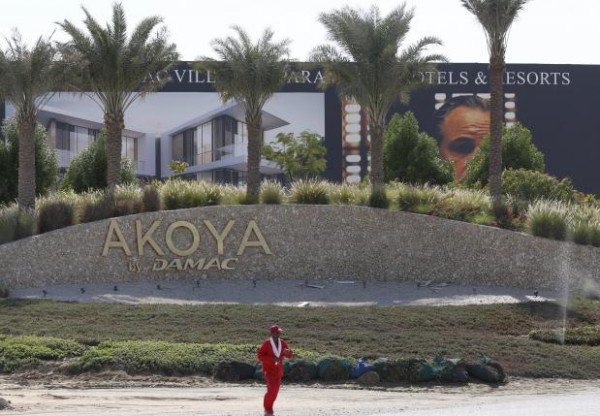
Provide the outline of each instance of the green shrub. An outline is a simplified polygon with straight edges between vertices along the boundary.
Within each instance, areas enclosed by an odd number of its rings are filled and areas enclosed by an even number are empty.
[[[73,159],[65,175],[61,188],[66,190],[71,189],[78,193],[88,192],[90,190],[99,190],[107,188],[107,169],[106,148],[105,144],[106,138],[106,130],[101,130],[98,134],[96,140],[89,145],[90,146]],[[132,160],[127,159],[121,159],[121,173],[120,180],[121,184],[129,184],[135,182],[135,173]]]
[[[83,353],[84,347],[76,342],[57,338],[26,336],[20,337],[0,337],[0,372],[9,373],[28,366],[37,366],[41,360],[61,360],[66,358],[79,356]]]
[[[223,185],[222,188],[222,204],[227,205],[246,205],[247,201],[246,188],[233,185]]]
[[[223,197],[222,189],[220,185],[206,182],[190,181],[179,179],[168,180],[161,188],[161,197],[164,208],[168,210],[198,207],[205,206],[219,205]]]
[[[503,193],[511,195],[517,201],[521,202],[521,206],[525,205],[538,199],[558,200],[567,202],[574,201],[575,191],[569,179],[565,178],[561,180],[541,172],[522,169],[506,169],[502,175],[502,185]]]
[[[568,232],[568,225],[569,211],[571,208],[569,204],[558,201],[552,201],[540,200],[533,203],[529,208],[527,212],[527,226],[530,233],[535,236],[560,240],[566,240]]]
[[[549,329],[539,330],[532,331],[529,335],[532,339],[544,342],[553,343],[573,345],[577,345],[600,346],[600,326],[583,326],[585,327]]]
[[[36,204],[37,208],[38,222],[38,233],[43,233],[58,229],[64,228],[75,224],[75,202],[73,197],[64,193],[58,193],[46,198],[38,199]]]
[[[571,215],[572,219],[570,223],[569,233],[572,240],[578,244],[600,246],[600,208],[590,205],[573,205]]]
[[[380,188],[378,189],[373,189],[370,194],[369,199],[368,205],[373,208],[388,209],[390,204],[385,188]]]
[[[119,185],[115,188],[114,195],[114,204],[112,216],[124,216],[143,212],[142,190],[137,185],[133,184],[127,184],[125,185]]]
[[[440,217],[462,221],[472,222],[476,216],[479,221],[488,220],[493,217],[491,214],[491,202],[489,196],[484,191],[474,191],[470,190],[456,189],[446,194],[444,198],[438,200],[434,205],[434,214]],[[490,222],[485,224],[492,224]]]
[[[397,200],[399,209],[405,211],[421,213],[432,213],[435,205],[444,198],[445,192],[444,190],[438,187],[432,187],[428,185],[414,186],[410,186],[402,184],[397,189],[398,195]]]
[[[113,210],[114,204],[113,199],[108,196],[103,190],[96,190],[95,191],[91,191],[84,194],[79,197],[77,207],[79,222],[83,223],[87,223],[104,219],[111,218],[113,215]]]
[[[311,180],[305,181],[302,180],[293,182],[290,195],[290,202],[298,204],[329,204],[329,189],[328,182]]]
[[[157,184],[149,184],[144,186],[142,193],[142,204],[144,212],[153,212],[161,210],[160,199],[160,192]]]
[[[0,205],[0,244],[11,242],[14,240],[14,236],[19,209],[17,203],[12,204],[7,206]]]
[[[436,184],[447,184],[453,180],[453,163],[441,160],[437,143],[433,138],[424,133],[420,133],[417,120],[412,112],[408,112],[403,116],[395,114],[388,125],[384,134],[384,170],[386,182],[394,180],[406,183],[417,184],[431,183]],[[380,201],[381,194],[375,198]]]
[[[513,126],[504,128],[503,135],[501,140],[502,146],[502,170],[511,169],[522,169],[544,173],[545,169],[544,155],[533,144],[531,132],[526,127],[516,122]],[[483,140],[472,158],[467,165],[467,171],[461,182],[463,184],[467,186],[473,186],[481,188],[487,185],[489,173],[489,162],[490,144],[488,135]]]
[[[17,198],[18,186],[18,159],[19,149],[17,126],[14,118],[9,118],[3,122],[2,131],[7,140],[7,147],[3,146],[0,140],[0,203],[9,203]],[[46,195],[56,182],[58,170],[58,164],[56,154],[53,150],[49,148],[46,138],[46,129],[40,124],[36,124],[34,132],[35,162],[36,195]]]
[[[261,184],[260,197],[260,202],[264,204],[282,204],[284,197],[284,190],[281,184],[277,182],[266,181]]]

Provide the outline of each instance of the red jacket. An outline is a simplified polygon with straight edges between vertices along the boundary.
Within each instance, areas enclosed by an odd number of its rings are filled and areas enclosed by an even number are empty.
[[[283,374],[283,358],[291,358],[293,353],[289,348],[287,343],[282,339],[280,338],[282,351],[278,359],[276,357],[269,338],[267,338],[258,349],[257,356],[262,365],[262,370],[264,373],[275,374]]]

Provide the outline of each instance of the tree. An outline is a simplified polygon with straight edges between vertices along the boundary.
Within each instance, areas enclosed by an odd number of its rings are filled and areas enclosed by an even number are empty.
[[[50,41],[40,37],[31,49],[23,42],[19,33],[15,31],[11,39],[7,39],[7,51],[0,51],[0,95],[14,106],[16,114],[16,127],[19,144],[18,197],[18,204],[23,209],[31,209],[35,207],[36,185],[35,162],[35,142],[34,138],[37,122],[37,113],[40,107],[44,105],[58,87],[60,78],[55,63],[57,53]]]
[[[268,145],[263,146],[263,153],[266,159],[274,162],[279,166],[291,181],[298,179],[307,179],[314,178],[321,174],[326,168],[326,158],[327,148],[322,144],[322,137],[314,132],[303,130],[298,137],[294,137],[293,133],[279,133],[276,137],[276,143],[274,146]]]
[[[501,141],[503,130],[503,77],[505,69],[505,57],[509,32],[513,22],[519,12],[529,0],[461,0],[464,7],[475,16],[484,29],[488,46],[490,65],[490,90],[491,94],[490,101],[491,112],[490,131],[490,142],[491,146],[489,172],[490,194],[495,208],[501,206],[502,198],[501,180],[502,170],[502,156]]]
[[[453,180],[453,169],[452,162],[441,160],[436,140],[425,133],[419,132],[419,126],[417,120],[412,112],[407,112],[404,116],[394,115],[387,126],[384,136],[384,170],[386,182],[394,180],[412,184],[422,184],[426,183],[437,184],[447,184]]]
[[[544,156],[533,143],[531,131],[519,123],[503,129],[503,135],[501,141],[501,149],[502,171],[509,169],[522,169],[544,173],[545,169],[545,165]],[[490,136],[486,135],[474,155],[467,165],[467,171],[461,183],[467,186],[474,186],[480,188],[484,187],[489,181],[489,177],[491,154]]]
[[[438,54],[424,55],[425,50],[431,45],[440,45],[441,41],[433,37],[426,37],[407,47],[398,55],[399,50],[409,30],[414,13],[404,4],[392,10],[385,18],[381,16],[378,8],[374,6],[367,12],[347,7],[327,13],[321,13],[319,20],[327,29],[329,38],[337,45],[320,45],[313,51],[311,59],[323,65],[325,70],[323,88],[333,84],[343,98],[354,98],[365,110],[369,120],[369,127],[371,138],[371,179],[373,186],[373,192],[379,192],[383,185],[384,178],[383,159],[383,136],[386,118],[393,103],[399,99],[407,101],[411,91],[422,84],[419,74],[424,71],[435,71],[434,61],[445,61],[445,57]]]
[[[86,192],[90,190],[99,190],[107,188],[107,163],[106,140],[107,135],[106,130],[102,129],[98,134],[95,141],[91,144],[71,161],[64,178],[61,188],[66,190],[71,189],[78,193]],[[120,172],[119,183],[135,183],[135,174],[132,161],[126,158],[120,160]]]
[[[124,120],[126,110],[139,98],[157,90],[167,81],[166,77],[152,77],[149,81],[148,76],[168,69],[178,57],[175,45],[168,42],[166,27],[156,27],[163,22],[161,17],[154,16],[143,19],[128,38],[127,25],[122,4],[114,3],[112,23],[103,28],[84,7],[86,33],[67,20],[57,24],[71,37],[70,41],[61,45],[63,63],[74,76],[70,81],[70,88],[89,96],[103,109],[105,127],[107,131],[106,149],[107,153],[107,186],[111,191],[119,182],[121,162],[122,132],[125,127]]]
[[[269,29],[265,30],[261,38],[254,45],[247,33],[239,26],[232,26],[238,38],[230,37],[212,40],[212,46],[220,60],[204,57],[200,68],[213,72],[215,76],[215,87],[224,103],[234,99],[243,104],[245,109],[245,120],[248,132],[247,191],[247,202],[252,203],[258,202],[260,187],[260,164],[263,141],[262,120],[262,110],[267,101],[284,85],[287,79],[288,56],[289,52],[288,48],[289,40],[274,42],[273,37],[274,33]]]
[[[4,121],[2,128],[2,132],[6,138],[7,142],[6,147],[0,143],[0,203],[8,203],[14,200],[18,195],[19,157],[19,148],[18,127],[15,119],[11,118]],[[34,138],[35,191],[36,195],[46,195],[56,182],[58,169],[58,164],[56,155],[54,151],[48,147],[46,139],[46,130],[41,124],[37,123],[33,134]]]

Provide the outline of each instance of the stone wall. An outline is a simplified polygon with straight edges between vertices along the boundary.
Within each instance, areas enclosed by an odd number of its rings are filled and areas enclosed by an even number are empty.
[[[449,283],[556,289],[568,284],[573,289],[586,280],[600,281],[600,249],[533,237],[525,234],[422,215],[359,207],[283,205],[274,206],[259,205],[255,206],[220,206],[140,214],[71,227],[0,246],[0,283],[10,288],[37,287],[53,284],[87,283],[183,279],[193,281],[204,278],[241,279],[342,279],[415,281],[426,280]]]

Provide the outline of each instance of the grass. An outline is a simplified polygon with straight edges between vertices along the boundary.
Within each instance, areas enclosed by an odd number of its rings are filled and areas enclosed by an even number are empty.
[[[533,303],[501,305],[426,307],[303,308],[291,308],[272,306],[228,305],[136,305],[80,303],[7,299],[0,301],[0,334],[14,336],[32,335],[74,340],[87,345],[113,345],[113,351],[122,351],[139,346],[140,356],[145,349],[158,348],[161,344],[150,347],[143,343],[173,343],[183,356],[189,356],[186,344],[218,345],[229,344],[234,348],[257,345],[266,336],[265,329],[276,320],[286,329],[285,337],[293,348],[320,355],[398,359],[419,357],[431,360],[437,354],[474,361],[483,353],[502,364],[509,375],[531,377],[600,378],[600,347],[585,345],[560,345],[538,341],[527,336],[533,331],[556,328],[562,324],[563,307],[555,303]],[[600,325],[600,300],[576,299],[569,304],[567,327],[572,328]],[[128,343],[126,348],[112,343]]]

